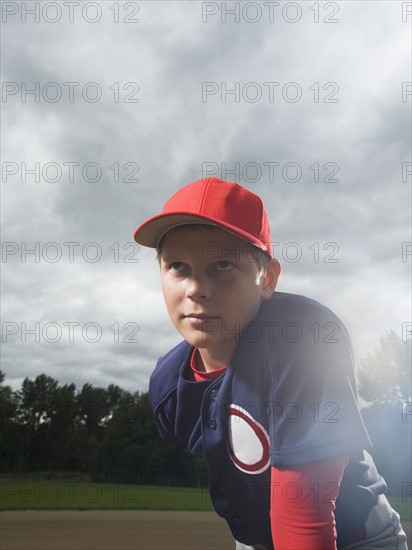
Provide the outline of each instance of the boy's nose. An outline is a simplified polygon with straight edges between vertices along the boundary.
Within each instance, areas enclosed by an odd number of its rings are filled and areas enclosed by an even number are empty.
[[[210,287],[210,283],[208,282],[206,277],[199,274],[195,274],[188,280],[187,289],[187,297],[193,300],[206,299],[210,296],[211,291]]]

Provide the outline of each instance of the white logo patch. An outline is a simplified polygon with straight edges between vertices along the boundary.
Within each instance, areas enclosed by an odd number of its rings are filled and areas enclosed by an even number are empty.
[[[237,468],[246,473],[251,474],[258,474],[264,472],[268,467],[270,463],[270,442],[269,437],[264,427],[251,416],[246,410],[235,404],[231,404],[228,409],[229,418],[228,425],[228,448],[231,459]]]

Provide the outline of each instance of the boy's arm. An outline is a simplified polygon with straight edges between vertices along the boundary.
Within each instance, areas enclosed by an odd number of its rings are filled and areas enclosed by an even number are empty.
[[[335,504],[343,474],[348,461],[348,456],[344,455],[293,467],[280,469],[272,466],[271,471],[271,481],[272,491],[270,512],[273,543],[275,548],[281,550],[294,550],[298,548],[304,550],[336,550],[336,527],[334,515]]]

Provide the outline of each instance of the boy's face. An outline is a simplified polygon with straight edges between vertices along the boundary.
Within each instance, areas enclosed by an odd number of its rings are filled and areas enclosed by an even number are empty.
[[[245,326],[258,312],[261,302],[270,298],[275,288],[280,269],[278,263],[271,261],[266,276],[252,256],[245,241],[221,229],[198,225],[189,227],[181,227],[176,231],[171,231],[164,236],[160,256],[160,265],[163,294],[169,315],[176,328],[192,346],[202,348],[228,359],[233,351],[240,333]]]

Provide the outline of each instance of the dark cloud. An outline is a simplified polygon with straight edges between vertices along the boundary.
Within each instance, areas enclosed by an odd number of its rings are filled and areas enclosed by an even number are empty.
[[[115,23],[108,3],[101,3],[102,18],[94,25],[76,16],[75,22],[37,23],[10,18],[4,26],[3,80],[16,83],[20,90],[3,103],[4,142],[3,162],[16,163],[19,172],[3,181],[3,219],[8,255],[3,265],[3,320],[17,324],[18,334],[9,336],[2,355],[9,383],[17,387],[23,378],[45,372],[64,382],[104,384],[116,383],[131,390],[145,390],[157,357],[179,341],[162,302],[154,252],[130,247],[134,229],[146,218],[159,212],[167,198],[183,185],[202,176],[207,167],[221,177],[235,179],[263,197],[271,222],[274,249],[284,266],[279,289],[313,296],[341,314],[362,354],[369,350],[391,326],[399,333],[409,314],[406,304],[409,262],[402,260],[402,242],[410,240],[410,180],[402,183],[402,163],[410,161],[410,98],[402,102],[402,82],[408,81],[408,32],[398,8],[390,3],[339,3],[338,23],[314,22],[314,11],[301,2],[301,17],[295,24],[282,17],[281,6],[271,24],[266,13],[256,23],[230,18],[223,24],[221,11],[201,21],[206,2],[139,2],[138,24]],[[97,323],[103,328],[100,342],[67,342],[67,329],[59,342],[21,340],[22,323],[44,325],[64,322]],[[21,103],[21,86],[25,81],[28,86],[58,82],[63,92],[62,100],[55,103],[31,96]],[[114,324],[136,323],[138,343],[114,342]],[[103,94],[98,102],[85,101],[81,90],[95,81]],[[63,173],[59,181],[46,181],[43,171],[48,163],[57,163]],[[30,175],[22,182],[23,162],[30,169],[40,163],[40,182]],[[223,102],[225,85],[230,92],[239,82],[238,102],[229,94]],[[73,103],[63,82],[77,82]],[[209,83],[217,93],[205,96],[204,83]],[[22,262],[24,247],[37,251]],[[74,262],[69,261],[69,244],[73,243]],[[260,100],[253,102],[253,93],[262,93]],[[49,261],[61,251],[60,261]],[[53,180],[53,166],[46,174]],[[102,176],[93,181],[97,168]],[[102,257],[92,262],[95,251]]]

